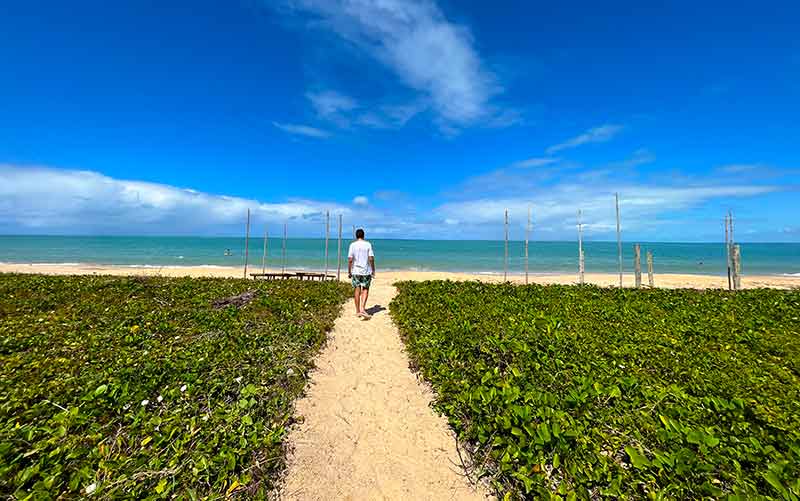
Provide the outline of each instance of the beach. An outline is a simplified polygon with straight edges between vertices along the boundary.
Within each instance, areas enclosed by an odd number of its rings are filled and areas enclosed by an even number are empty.
[[[78,274],[154,276],[185,277],[216,277],[241,278],[245,275],[243,267],[213,266],[158,266],[71,264],[33,264],[5,263],[0,265],[0,273],[35,273],[59,275],[71,275]],[[383,272],[378,268],[375,284],[381,286],[387,286],[399,281],[411,280],[415,281],[430,280],[475,280],[494,283],[503,282],[502,273],[475,273],[432,271],[389,271]],[[711,275],[667,273],[654,275],[654,286],[666,288],[727,288],[727,277]],[[742,280],[742,288],[759,288],[764,287],[788,289],[800,286],[800,276],[756,275],[743,275]],[[577,284],[577,274],[555,273],[551,274],[529,274],[529,282],[539,284]],[[586,283],[602,286],[617,286],[619,278],[617,273],[586,273],[585,278]],[[519,284],[525,283],[524,274],[508,274],[508,281]],[[623,278],[623,286],[634,287],[634,273],[624,273]],[[261,267],[250,267],[248,273],[261,271]],[[643,274],[643,284],[647,285],[647,275]],[[342,270],[341,278],[346,281],[346,273]],[[278,272],[281,270],[268,268],[267,271]],[[336,269],[330,273],[336,274]]]
[[[453,430],[445,416],[434,410],[435,391],[410,368],[412,364],[395,320],[389,314],[389,306],[399,291],[392,285],[401,281],[441,280],[503,282],[503,274],[403,271],[381,272],[380,268],[371,288],[368,309],[373,318],[366,323],[354,314],[351,300],[346,303],[328,335],[323,349],[315,358],[304,395],[295,403],[294,420],[286,438],[287,464],[277,488],[280,499],[304,501],[322,499],[494,499],[492,487],[471,474]],[[243,278],[244,267],[206,266],[117,266],[82,264],[0,264],[0,273],[26,273],[56,275],[91,275]],[[727,286],[727,278],[723,276],[679,274],[656,274],[655,285],[666,288],[722,288]],[[756,275],[742,278],[743,287],[791,288],[800,286],[800,277]],[[539,274],[529,274],[529,282],[541,284],[574,284],[578,280],[575,274]],[[616,286],[618,274],[585,274],[586,282],[603,286]],[[524,283],[525,275],[511,273],[509,280],[518,284]],[[624,274],[624,286],[634,286],[633,274]],[[213,287],[210,283],[196,285],[198,292]],[[260,272],[261,268],[250,268],[247,272]]]

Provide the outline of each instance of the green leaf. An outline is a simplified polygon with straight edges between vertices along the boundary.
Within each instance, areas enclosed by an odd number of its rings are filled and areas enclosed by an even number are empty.
[[[630,459],[631,463],[635,468],[642,469],[647,467],[651,465],[650,461],[637,449],[630,446],[626,446],[625,450]]]
[[[786,490],[782,483],[780,479],[773,471],[769,470],[769,471],[762,473],[763,478],[777,491],[782,495],[786,494]]]
[[[550,442],[551,437],[548,425],[543,422],[538,425],[537,429],[537,433],[540,439],[546,444]]]
[[[107,391],[108,387],[106,384],[102,384],[95,389],[94,395],[97,396],[101,395]]]
[[[160,494],[164,492],[166,488],[167,484],[167,480],[166,478],[162,478],[156,486],[155,489],[156,493]]]
[[[687,435],[686,439],[688,443],[695,444],[700,445],[698,444],[704,443],[704,433],[700,431],[696,430],[691,430]]]

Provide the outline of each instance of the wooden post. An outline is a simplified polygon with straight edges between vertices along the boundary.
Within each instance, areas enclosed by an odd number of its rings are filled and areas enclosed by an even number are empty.
[[[620,219],[619,198],[618,193],[615,193],[616,219],[616,226],[618,249],[618,257],[619,279],[619,287],[622,288],[623,284],[623,272],[622,249],[621,234]]]
[[[330,220],[329,215],[330,217],[329,211],[326,211],[325,236],[325,242],[324,259],[325,263],[324,270],[324,280],[328,279],[327,278],[328,272],[328,256],[329,240]]]
[[[582,211],[578,209],[578,225],[579,263],[579,284],[583,285],[585,282],[585,263],[583,247],[582,242]]]
[[[642,283],[641,262],[641,249],[640,244],[634,244],[634,258],[635,280],[635,285],[636,289],[641,288]]]
[[[733,282],[734,290],[739,291],[741,288],[741,261],[740,246],[737,244],[732,244],[733,270]]]
[[[726,215],[724,223],[725,225],[725,248],[727,268],[728,288],[732,291],[732,260],[730,243],[729,222],[729,215]]]
[[[249,257],[249,244],[250,222],[250,210],[248,207],[247,214],[246,232],[245,253],[244,278],[247,279],[247,273]]]
[[[508,263],[508,209],[506,209],[505,212],[504,222],[505,234],[504,257],[504,281],[507,281]]]
[[[287,261],[286,263],[287,257],[287,241],[288,223],[284,223],[284,231],[282,247],[282,273],[285,273],[286,267]]]
[[[264,274],[266,269],[266,261],[268,246],[268,226],[265,226],[264,239],[263,251],[262,260],[262,274]]]
[[[341,280],[340,279],[341,271],[341,263],[342,241],[342,216],[343,215],[339,214],[338,223],[338,240],[337,263],[337,281]]]
[[[531,208],[529,204],[528,211],[528,219],[526,229],[525,243],[524,247],[525,263],[525,283],[528,284],[529,280],[529,242],[531,223]]]
[[[654,284],[653,263],[653,256],[652,251],[647,250],[647,255],[648,278],[650,288],[654,288]]]

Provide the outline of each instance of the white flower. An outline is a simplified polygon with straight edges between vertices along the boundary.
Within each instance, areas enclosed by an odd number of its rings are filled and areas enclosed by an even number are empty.
[[[142,407],[143,406],[147,406],[149,404],[149,400],[146,399],[141,402]]]
[[[131,405],[128,403],[123,406],[123,410],[127,410],[129,409]]]
[[[159,403],[163,401],[163,398],[160,394],[157,398],[157,400]]]
[[[95,491],[97,486],[96,482],[89,485],[85,488],[85,493],[87,494],[91,494]]]
[[[288,377],[289,376],[290,377],[294,375],[294,372],[292,368],[289,368],[286,373]]]
[[[187,388],[187,385],[182,385],[184,386],[181,386],[180,390],[181,392],[185,392]]]
[[[243,378],[241,376],[236,378],[235,377],[235,382],[238,383],[240,383],[241,382]]]

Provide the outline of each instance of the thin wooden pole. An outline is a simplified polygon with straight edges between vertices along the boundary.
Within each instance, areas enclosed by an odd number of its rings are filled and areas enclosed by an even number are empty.
[[[506,208],[505,213],[504,222],[505,234],[504,257],[504,281],[507,281],[508,265],[508,211]]]
[[[582,242],[582,211],[578,209],[578,225],[579,263],[579,284],[583,285],[585,282],[585,264],[583,247]]]
[[[732,244],[733,270],[733,278],[734,290],[739,291],[741,288],[741,260],[740,245],[736,244]]]
[[[634,244],[634,258],[635,280],[635,285],[636,289],[641,288],[642,283],[641,260],[641,249],[640,244]]]
[[[262,260],[262,274],[264,274],[266,269],[266,261],[268,246],[268,226],[265,226],[264,239],[263,251]]]
[[[647,255],[648,278],[650,288],[654,288],[654,284],[653,261],[653,256],[652,251],[647,250]]]
[[[725,248],[727,269],[728,287],[729,290],[732,290],[732,268],[730,240],[729,225],[729,215],[726,215],[724,223],[725,225]]]
[[[249,257],[249,245],[250,223],[250,210],[248,207],[247,214],[246,232],[245,253],[244,278],[247,279],[247,273]]]
[[[618,193],[615,193],[616,219],[616,226],[618,249],[618,257],[619,279],[619,287],[621,288],[623,285],[623,272],[622,249],[621,233],[620,220],[619,197]]]
[[[341,280],[340,279],[341,271],[341,264],[342,242],[342,216],[343,215],[339,214],[338,221],[338,240],[337,263],[337,281]]]
[[[325,257],[324,276],[327,280],[328,270],[328,254],[329,242],[330,220],[330,215],[329,211],[326,211],[325,236],[325,249],[324,253]]]
[[[529,243],[531,224],[531,208],[529,205],[528,210],[528,219],[526,229],[525,244],[524,248],[525,260],[525,283],[528,284],[529,280]]]
[[[288,223],[284,223],[284,231],[282,247],[282,273],[285,273],[287,261],[287,241]]]

